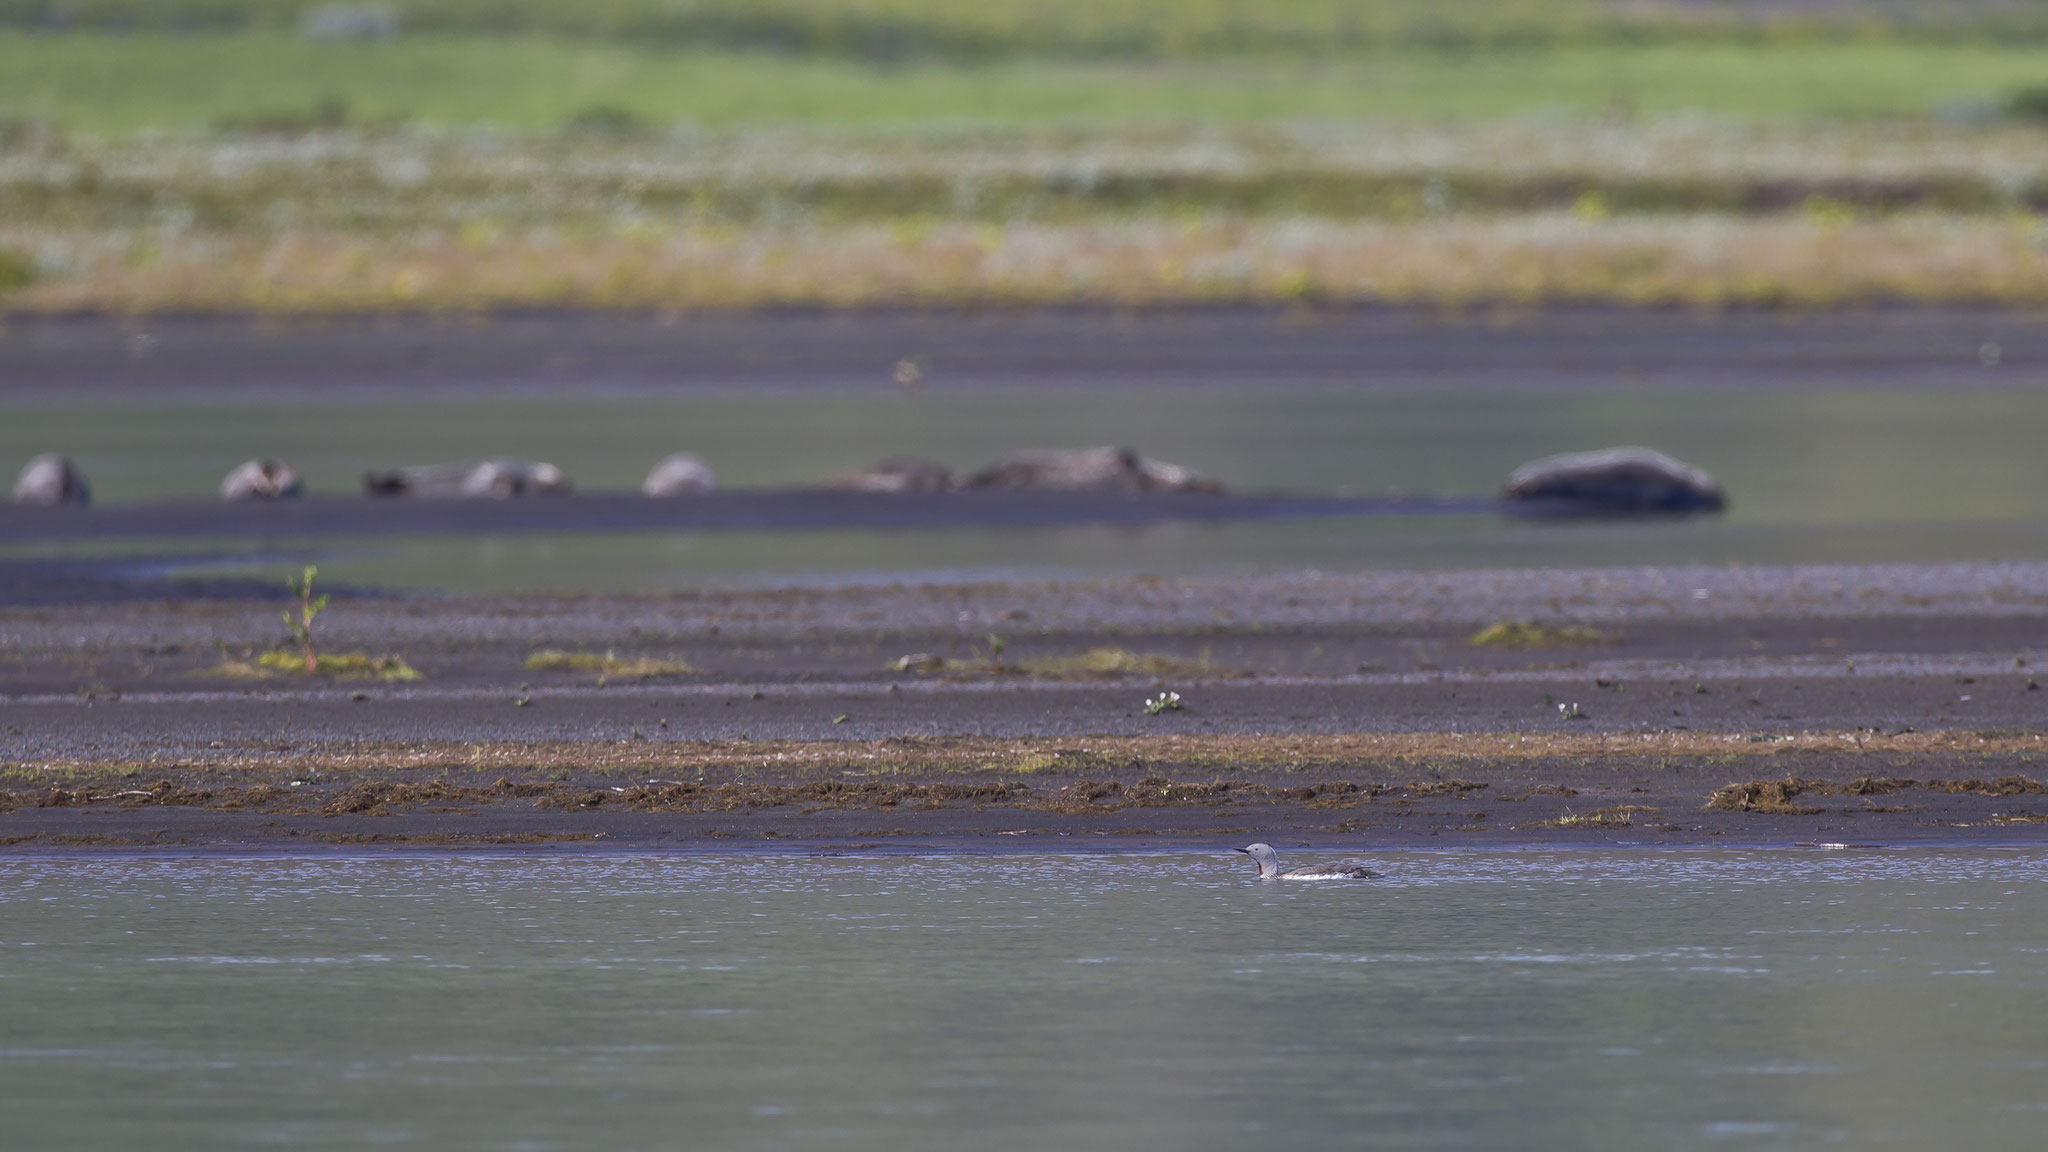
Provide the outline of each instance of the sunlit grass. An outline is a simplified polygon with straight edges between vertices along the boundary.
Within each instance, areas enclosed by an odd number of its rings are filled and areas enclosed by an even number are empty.
[[[633,680],[692,674],[698,670],[682,660],[646,656],[619,656],[616,652],[573,651],[543,649],[533,652],[524,662],[524,668],[531,671],[572,671],[596,673],[600,681]]]
[[[1583,625],[1553,624],[1525,620],[1496,622],[1485,627],[1470,637],[1469,643],[1477,646],[1515,649],[1585,647],[1613,644],[1617,638],[1611,633]]]
[[[452,236],[417,240],[315,232],[259,237],[194,236],[157,241],[138,259],[127,236],[38,232],[20,237],[24,249],[59,255],[60,267],[8,298],[22,312],[244,312],[287,314],[550,307],[693,310],[804,306],[981,305],[1266,303],[1447,305],[1597,303],[1643,305],[1822,307],[1885,302],[2048,305],[2048,263],[2032,220],[1910,218],[1838,225],[1799,218],[1646,218],[1591,223],[1567,215],[1439,220],[1411,226],[1307,220],[1100,223],[1071,225],[731,228],[657,227],[610,235],[510,234],[471,247]],[[0,248],[17,238],[0,230]]]
[[[235,678],[254,679],[319,676],[345,680],[375,680],[389,682],[407,682],[422,679],[421,674],[401,656],[374,656],[363,653],[319,654],[316,658],[316,670],[308,671],[303,653],[282,649],[259,652],[250,656],[227,656],[216,670],[222,675]]]

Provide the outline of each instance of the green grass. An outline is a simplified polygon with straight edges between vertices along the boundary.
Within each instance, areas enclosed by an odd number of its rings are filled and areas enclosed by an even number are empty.
[[[1045,124],[1373,117],[1398,120],[1479,119],[1534,111],[1573,114],[1704,112],[1744,118],[1921,115],[1955,104],[1993,105],[2014,90],[2048,80],[2048,55],[1989,46],[1900,43],[1794,45],[1755,49],[1724,45],[1605,46],[1457,53],[1406,50],[1306,65],[1295,59],[1143,63],[1025,61],[976,65],[923,63],[892,67],[836,58],[653,48],[541,38],[417,37],[377,44],[314,44],[288,34],[255,32],[181,37],[0,34],[0,113],[49,120],[69,130],[118,135],[150,129],[192,130],[281,114],[305,115],[324,102],[341,101],[351,119],[554,130],[595,106],[623,109],[649,122],[725,126],[770,123],[865,124],[954,120]]]
[[[1477,646],[1517,649],[1590,647],[1613,644],[1617,638],[1611,634],[1594,628],[1575,625],[1553,625],[1532,621],[1501,621],[1489,625],[1470,637],[1470,643]]]
[[[372,656],[362,653],[317,654],[315,671],[308,673],[301,652],[285,649],[258,652],[253,658],[231,657],[224,659],[218,670],[221,675],[239,678],[267,678],[275,675],[326,676],[342,679],[370,679],[394,682],[421,680],[421,674],[400,656]]]
[[[1764,0],[1711,4],[1678,0],[1137,0],[577,0],[407,0],[398,4],[406,34],[547,35],[884,59],[1034,55],[1132,59],[1279,51],[1316,56],[1407,46],[1463,49],[1598,43],[1788,42],[1821,39],[1927,38],[2004,42],[2048,36],[2048,13],[2039,5],[2000,0]],[[59,13],[64,26],[84,30],[173,32],[294,29],[303,13],[329,0],[63,0],[0,0],[0,27],[48,27]]]

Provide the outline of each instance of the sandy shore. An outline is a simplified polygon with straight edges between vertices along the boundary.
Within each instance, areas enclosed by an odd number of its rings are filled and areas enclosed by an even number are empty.
[[[1247,837],[1333,845],[1417,843],[2048,840],[2048,769],[2035,671],[2048,656],[2048,566],[1995,566],[1478,572],[710,592],[650,598],[368,600],[339,603],[321,620],[326,651],[402,657],[417,681],[253,673],[247,661],[277,641],[273,607],[232,602],[29,607],[0,613],[0,835],[21,850],[129,845],[234,846],[593,844],[676,847],[787,842],[806,845],[1217,844]],[[1527,647],[1473,644],[1475,632],[1503,619],[1544,624]],[[1149,715],[1143,704],[1166,689],[1181,693],[1181,708]],[[552,669],[528,666],[547,650],[581,656]]]

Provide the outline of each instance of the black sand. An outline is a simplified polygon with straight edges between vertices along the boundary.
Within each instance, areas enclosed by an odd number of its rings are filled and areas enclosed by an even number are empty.
[[[13,608],[2,617],[0,748],[8,789],[0,835],[30,848],[104,844],[495,844],[555,841],[686,847],[733,842],[1006,844],[1041,837],[1173,844],[1259,838],[1331,844],[1434,843],[1985,840],[2036,843],[2048,837],[2048,769],[2035,671],[2048,656],[2048,566],[1961,566],[1394,574],[1194,581],[1140,580],[710,593],[664,597],[343,602],[321,620],[327,650],[402,655],[423,680],[230,677],[220,669],[278,641],[274,607],[234,602]],[[545,650],[673,662],[661,675],[526,668],[530,655]],[[1471,643],[1487,622],[1524,619],[1577,628],[1558,647],[1504,648]],[[1183,707],[1148,716],[1143,703],[1172,689]]]

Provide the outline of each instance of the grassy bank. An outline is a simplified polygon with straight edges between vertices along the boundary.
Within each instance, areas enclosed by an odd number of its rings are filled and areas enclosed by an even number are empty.
[[[1909,42],[1797,43],[1755,49],[1732,45],[1593,45],[1458,52],[1400,49],[1354,58],[1238,57],[1225,61],[1116,62],[1077,60],[882,65],[839,57],[744,53],[530,37],[421,37],[369,44],[316,43],[287,33],[107,36],[0,33],[0,114],[45,120],[67,130],[106,134],[287,122],[422,123],[553,130],[597,110],[650,124],[866,123],[946,120],[1044,124],[1369,117],[1420,120],[1529,114],[1652,114],[1687,111],[1746,117],[1925,115],[1945,109],[1993,108],[2015,91],[2048,81],[2048,58],[2027,47]]]
[[[2048,132],[2018,125],[1760,125],[1683,118],[1647,122],[1527,121],[1439,126],[1338,122],[1135,129],[783,129],[724,132],[514,134],[420,129],[185,136],[112,143],[51,137],[21,141],[0,156],[0,297],[16,311],[342,312],[526,307],[708,309],[791,306],[1269,303],[1560,303],[1823,306],[1884,301],[2037,305],[2048,298],[2042,210],[2048,203]]]
[[[1844,38],[2009,42],[2048,39],[2048,11],[2003,0],[1750,0],[1736,4],[1706,4],[1677,0],[1398,0],[980,0],[969,5],[948,0],[596,0],[410,0],[370,7],[390,15],[372,18],[373,32],[530,35],[743,48],[888,60],[909,57],[987,58],[1020,55],[1149,58],[1282,52],[1319,55],[1409,47],[1456,50],[1594,43],[1781,43]],[[0,25],[25,28],[164,32],[294,30],[333,6],[324,0],[65,0],[0,0]]]
[[[138,249],[130,238],[84,236],[68,243],[65,268],[18,289],[6,302],[20,312],[121,312],[322,313],[483,310],[530,307],[709,310],[787,307],[1166,305],[1200,303],[1473,305],[1491,303],[1821,307],[1888,302],[2038,306],[2048,303],[2042,228],[2033,223],[1918,218],[1841,224],[1795,219],[1684,218],[1591,222],[1567,214],[1501,219],[1452,219],[1408,226],[1322,221],[1151,222],[984,227],[965,224],[731,229],[653,226],[627,233],[573,237],[544,234],[411,240],[294,231],[267,238],[189,236]]]
[[[996,4],[981,32],[1018,50],[864,58],[859,52],[727,50],[706,41],[561,36],[540,8],[493,0],[428,5],[421,26],[493,13],[505,35],[430,33],[362,43],[309,39],[291,30],[297,6],[224,0],[187,35],[0,32],[0,306],[13,310],[335,312],[549,307],[713,309],[785,306],[1275,303],[1563,303],[1830,305],[1882,301],[2037,305],[2048,298],[2037,215],[2048,209],[2048,132],[2010,100],[2048,77],[2041,51],[1967,36],[1922,36],[1898,21],[1808,37],[1796,11],[1749,41],[1667,29],[1635,39],[1611,33],[1619,6],[1506,0],[1458,8],[1459,46],[1429,41],[1421,5],[1394,4],[1345,51],[1216,49],[1211,32],[1238,18],[1280,41],[1354,6],[1299,0],[1259,9],[1150,0],[1043,8],[1057,53],[1002,23],[1031,6]],[[1076,47],[1123,18],[1183,36],[1174,51],[1089,53]],[[829,24],[854,10],[827,0],[778,0],[760,11]],[[895,0],[860,12],[944,24],[949,7]],[[652,19],[636,0],[591,10]],[[1540,38],[1506,34],[1519,20],[1550,29]]]

